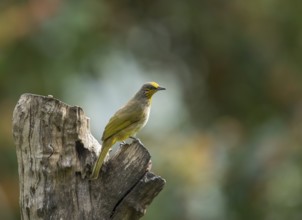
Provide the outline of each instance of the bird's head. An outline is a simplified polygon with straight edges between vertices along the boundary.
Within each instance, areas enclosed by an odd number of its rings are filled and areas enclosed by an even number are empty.
[[[148,98],[149,99],[151,99],[153,95],[157,92],[161,90],[167,90],[163,87],[159,86],[159,84],[155,82],[147,82],[149,83],[145,83],[141,88],[139,92],[141,96],[142,95]]]

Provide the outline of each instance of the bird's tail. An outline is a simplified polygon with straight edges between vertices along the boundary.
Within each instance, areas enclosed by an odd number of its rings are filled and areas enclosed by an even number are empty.
[[[114,141],[104,141],[103,144],[100,155],[99,155],[97,160],[94,166],[92,173],[90,177],[90,179],[97,179],[99,175],[99,173],[105,158],[109,150],[114,143],[112,142]]]

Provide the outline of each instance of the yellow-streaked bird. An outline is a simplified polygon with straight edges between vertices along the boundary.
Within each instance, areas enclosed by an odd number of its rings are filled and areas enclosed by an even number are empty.
[[[95,164],[90,179],[97,179],[101,168],[105,158],[110,148],[118,141],[123,141],[130,137],[131,138],[135,139],[133,136],[146,125],[149,117],[152,96],[158,91],[166,89],[159,86],[159,84],[155,82],[151,82],[144,84],[141,88],[128,103],[119,109],[111,118],[105,128],[102,138],[103,143],[102,147],[101,152]]]

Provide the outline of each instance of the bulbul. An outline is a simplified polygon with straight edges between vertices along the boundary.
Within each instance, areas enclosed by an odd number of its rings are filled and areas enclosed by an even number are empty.
[[[130,137],[134,139],[135,134],[143,128],[146,124],[149,118],[152,96],[157,92],[161,90],[165,90],[165,88],[159,86],[159,84],[155,82],[148,82],[143,85],[133,98],[128,101],[127,104],[120,108],[110,119],[104,130],[102,137],[103,142],[101,152],[95,164],[90,179],[97,179],[101,168],[105,158],[110,148],[118,141],[122,141],[122,142]]]

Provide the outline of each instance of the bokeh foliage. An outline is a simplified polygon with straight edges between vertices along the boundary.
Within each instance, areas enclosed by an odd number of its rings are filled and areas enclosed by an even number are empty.
[[[152,150],[154,169],[167,179],[167,186],[147,211],[146,219],[218,219],[302,219],[302,150],[302,64],[301,60],[302,54],[302,2],[297,0],[291,1],[280,0],[272,1],[227,1],[223,0],[205,1],[190,0],[186,1],[116,1],[63,1],[59,0],[51,1],[38,0],[18,1],[1,0],[0,5],[0,137],[0,219],[18,219],[18,192],[17,167],[14,147],[11,135],[11,117],[13,108],[21,94],[27,92],[42,94],[51,94],[61,99],[69,88],[75,86],[69,79],[83,78],[95,81],[108,77],[110,73],[100,70],[103,61],[114,52],[125,54],[132,57],[147,72],[149,79],[156,76],[149,72],[158,71],[174,79],[181,94],[182,108],[188,113],[186,119],[179,122],[167,137],[157,140],[145,134],[148,145],[159,145]],[[129,74],[120,72],[120,81],[116,81],[117,88]],[[80,87],[74,97],[82,93]]]

